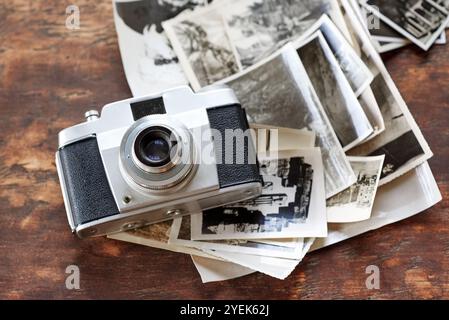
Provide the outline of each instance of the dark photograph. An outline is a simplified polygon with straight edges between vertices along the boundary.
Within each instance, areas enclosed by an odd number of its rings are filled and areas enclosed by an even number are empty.
[[[319,32],[319,36],[315,36],[307,43],[301,46],[297,51],[301,59],[324,109],[344,149],[348,150],[360,143],[373,133],[373,128],[346,78],[341,69],[331,50],[324,39]]]
[[[417,0],[362,0],[367,9],[378,16],[391,27],[411,40],[426,50],[434,43],[443,31],[448,23],[449,14],[445,1]]]
[[[418,138],[413,131],[412,126],[389,89],[387,84],[380,73],[373,82],[372,87],[376,100],[378,103],[384,118],[386,130],[375,138],[364,144],[350,151],[350,155],[369,156],[376,156],[385,155],[385,159],[381,177],[381,184],[385,182],[388,177],[417,158],[425,156],[425,152]]]

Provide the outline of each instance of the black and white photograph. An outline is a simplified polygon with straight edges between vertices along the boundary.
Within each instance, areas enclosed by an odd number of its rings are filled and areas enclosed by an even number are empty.
[[[318,30],[322,33],[326,41],[338,62],[342,71],[358,99],[361,106],[373,129],[373,133],[369,136],[367,140],[371,139],[385,130],[385,125],[379,108],[373,96],[370,85],[374,78],[374,74],[362,59],[351,44],[350,44],[337,27],[327,15],[323,15],[312,28],[296,41],[300,42],[309,37]]]
[[[162,22],[175,16],[184,10],[189,10],[205,4],[206,0],[139,0],[135,1],[123,0],[113,0],[114,18],[119,44],[122,61],[129,86],[134,96],[140,96],[168,89],[174,86],[185,85],[188,81],[168,40],[162,27]]]
[[[388,46],[388,45],[392,46],[395,44],[397,49],[398,48],[405,46],[411,43],[411,41],[394,29],[380,19],[380,18],[364,7],[360,7],[360,5],[357,1],[358,10],[360,10],[360,13],[368,23],[367,27],[373,39],[378,43],[384,48]],[[442,32],[435,42],[435,44],[446,44],[446,36],[445,32]],[[449,5],[445,5],[446,9],[448,9]]]
[[[424,158],[426,154],[417,137],[413,131],[408,119],[389,89],[387,83],[380,73],[375,79],[372,85],[372,89],[381,109],[384,118],[386,129],[383,133],[371,140],[349,151],[350,155],[372,156],[385,155],[384,165],[381,176],[381,185],[392,180],[397,170],[407,167],[408,164],[419,158]]]
[[[372,91],[381,111],[385,125],[385,131],[363,144],[349,151],[347,155],[354,156],[376,156],[385,155],[384,167],[383,168],[379,185],[382,186],[398,178],[431,158],[433,154],[429,146],[416,123],[399,91],[393,81],[381,58],[369,40],[366,31],[354,15],[348,15],[350,24],[353,28],[356,40],[360,45],[364,44],[362,53],[365,63],[370,66],[370,69],[376,76],[371,86]]]
[[[395,50],[402,47],[406,46],[410,41],[404,37],[400,35],[401,39],[397,39],[398,33],[393,29],[381,21],[379,17],[373,14],[360,4],[359,0],[349,0],[348,3],[353,11],[358,20],[370,35],[373,45],[378,53],[383,53]],[[401,42],[397,42],[381,41],[375,35],[377,31],[382,32],[385,30],[387,32],[391,29],[394,33],[394,40],[401,40]],[[388,30],[384,29],[384,25],[390,29]],[[391,32],[387,35],[390,36]],[[402,43],[403,40],[406,43]],[[391,39],[388,37],[389,41]]]
[[[363,221],[370,218],[378,188],[378,185],[385,156],[379,156],[377,157],[349,157],[352,168],[357,176],[357,182],[347,189],[327,200],[327,217],[329,223],[346,223]]]
[[[321,32],[325,39],[340,67],[356,96],[358,97],[368,88],[374,77],[374,76],[362,60],[358,53],[340,30],[330,18],[325,13],[298,38],[291,42],[296,43],[301,43],[313,36],[317,31]]]
[[[222,13],[212,4],[204,8],[198,9],[188,14],[182,14],[173,19],[164,22],[163,27],[179,59],[185,73],[189,80],[192,87],[197,90],[204,86],[208,85],[234,74],[241,70],[241,68],[230,43],[226,31]]]
[[[350,152],[350,154],[363,154],[369,156],[386,155],[381,177],[382,180],[395,172],[399,168],[416,158],[424,155],[424,151],[414,133],[406,117],[399,106],[395,98],[390,92],[387,84],[380,73],[375,79],[372,85],[373,92],[380,107],[383,115],[386,127],[386,131],[377,137]]]
[[[289,41],[295,39],[301,35],[315,22],[320,18],[322,14],[331,13],[335,9],[333,0],[313,0],[295,1],[273,0],[259,0],[243,1],[232,1],[233,6],[239,7],[237,11],[227,13],[225,17],[229,38],[232,45],[235,46],[238,57],[241,63],[244,68],[251,66],[274,52]]]
[[[320,31],[303,43],[294,44],[317,94],[333,128],[342,145],[343,149],[346,151],[356,146],[369,137],[374,131],[355,94],[348,82],[331,50]]]
[[[236,91],[235,92],[240,101],[245,108],[250,122],[297,129],[308,129],[315,132],[317,136],[317,144],[322,150],[325,171],[326,191],[326,197],[330,197],[345,189],[354,183],[356,179],[349,162],[322,106],[304,67],[294,47],[288,44],[281,51],[238,74],[222,81]]]
[[[350,0],[354,2],[353,6],[359,16],[361,21],[366,27],[373,38],[379,41],[390,42],[398,42],[409,41],[394,29],[384,22],[376,15],[360,4],[359,0]]]
[[[194,248],[201,250],[205,249],[222,251],[240,253],[251,255],[282,258],[287,259],[298,259],[301,257],[304,240],[303,238],[296,238],[295,241],[294,246],[284,246],[241,239],[225,240],[195,241],[191,240],[191,221],[190,216],[183,217],[174,219],[169,241],[170,244]]]
[[[306,30],[324,14],[328,14],[335,22],[346,37],[350,36],[337,2],[332,0],[281,1],[279,0],[217,0],[205,8],[198,8],[192,12],[184,13],[173,19],[164,22],[163,26],[169,38],[192,87],[197,90],[204,86],[227,77],[252,65],[264,58],[272,54],[286,43],[301,36]]]
[[[309,237],[325,237],[327,233],[327,222],[325,205],[323,172],[321,154],[318,148],[293,151],[283,151],[278,153],[278,158],[270,157],[260,157],[260,171],[264,181],[262,195],[254,199],[224,207],[205,211],[201,214],[192,216],[191,240],[222,240],[245,239],[267,239]]]
[[[362,5],[371,12],[379,17],[382,21],[426,51],[431,47],[440,36],[445,29],[449,21],[449,12],[446,0],[360,0]]]
[[[399,49],[408,45],[412,42],[380,19],[379,17],[368,10],[359,3],[358,0],[351,0],[351,5],[353,6],[354,10],[362,23],[367,29],[370,34],[376,49],[379,53],[383,53]],[[434,44],[446,44],[446,35],[443,31]]]

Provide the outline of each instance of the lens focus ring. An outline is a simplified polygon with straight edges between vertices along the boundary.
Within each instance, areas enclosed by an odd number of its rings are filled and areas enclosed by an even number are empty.
[[[195,166],[196,151],[191,134],[187,128],[180,122],[165,115],[161,116],[151,116],[140,119],[127,131],[122,140],[120,151],[120,167],[125,177],[129,178],[138,185],[146,189],[159,191],[168,189],[188,180],[187,178],[194,170]]]

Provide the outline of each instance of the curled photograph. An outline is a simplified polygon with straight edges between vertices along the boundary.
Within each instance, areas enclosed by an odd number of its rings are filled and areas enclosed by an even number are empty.
[[[298,129],[308,129],[317,133],[317,146],[321,147],[322,151],[325,175],[326,197],[329,197],[345,189],[355,182],[355,176],[344,152],[341,144],[326,114],[295,48],[291,45],[287,45],[279,53],[236,75],[222,81],[234,90],[237,96],[245,107],[250,122]]]
[[[315,89],[317,95],[342,146],[345,151],[349,150],[368,138],[374,131],[360,103],[340,67],[336,59],[321,32],[319,32],[304,42],[297,45],[297,51],[312,83]]]

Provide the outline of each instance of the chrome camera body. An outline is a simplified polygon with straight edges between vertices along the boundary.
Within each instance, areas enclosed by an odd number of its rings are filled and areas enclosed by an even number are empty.
[[[86,113],[87,121],[59,132],[59,148],[56,154],[56,163],[68,219],[71,229],[81,238],[103,235],[133,229],[154,223],[256,197],[261,194],[262,183],[251,135],[246,134],[243,140],[236,136],[230,142],[224,138],[229,132],[246,133],[249,129],[245,113],[231,89],[221,87],[211,88],[195,93],[185,86],[148,96],[130,99],[106,105],[100,114],[94,111]],[[233,161],[229,162],[229,150],[243,152],[243,162],[242,154],[230,155]],[[235,147],[239,142],[244,144],[243,148]]]

